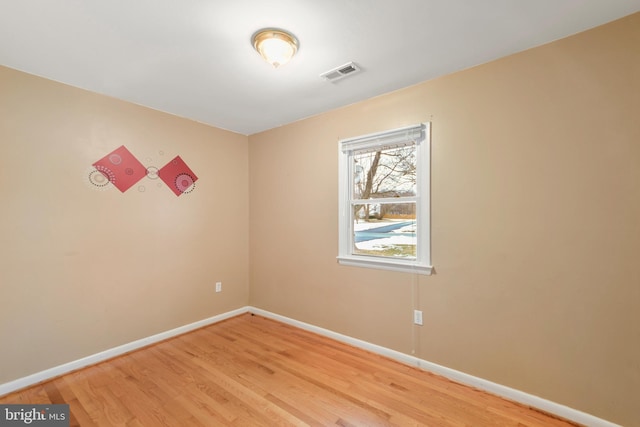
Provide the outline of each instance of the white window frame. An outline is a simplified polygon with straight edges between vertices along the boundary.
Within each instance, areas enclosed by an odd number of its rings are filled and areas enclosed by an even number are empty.
[[[338,144],[339,148],[339,249],[338,262],[343,265],[374,268],[430,275],[433,268],[431,264],[430,215],[430,122],[426,122],[415,125],[378,133],[340,140]],[[385,257],[380,257],[353,253],[354,244],[353,239],[353,210],[351,206],[354,202],[353,193],[353,164],[352,157],[355,152],[365,149],[400,144],[404,141],[414,140],[416,144],[416,164],[417,168],[416,185],[416,196],[408,201],[415,200],[416,206],[417,234],[416,259],[408,259]],[[373,202],[385,201],[385,199],[369,199]]]

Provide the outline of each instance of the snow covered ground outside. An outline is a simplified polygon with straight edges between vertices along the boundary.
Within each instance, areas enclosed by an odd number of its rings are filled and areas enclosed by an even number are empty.
[[[390,225],[394,223],[411,221],[413,220],[402,219],[397,220],[389,220],[370,222],[361,221],[354,224],[354,231],[372,230],[373,229],[383,227]],[[397,230],[399,232],[415,232],[415,221],[414,224],[403,227]]]
[[[357,249],[364,250],[384,250],[390,247],[400,245],[416,245],[416,236],[405,236],[403,235],[393,236],[394,233],[416,233],[416,223],[414,223],[389,232],[389,237],[364,241],[356,244]],[[390,220],[378,222],[360,222],[354,224],[354,231],[363,231],[367,230],[371,231],[377,228],[384,227],[394,223],[395,222],[405,222],[408,220],[404,219],[405,220]]]

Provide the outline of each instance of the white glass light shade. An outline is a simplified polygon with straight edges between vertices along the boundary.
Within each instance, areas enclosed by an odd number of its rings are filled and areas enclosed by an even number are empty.
[[[297,51],[298,45],[297,39],[292,35],[282,30],[272,29],[266,29],[258,31],[252,38],[252,43],[254,47],[266,61],[276,68],[290,61]]]

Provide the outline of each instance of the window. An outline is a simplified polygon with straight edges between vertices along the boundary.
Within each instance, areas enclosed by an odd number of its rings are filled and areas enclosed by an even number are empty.
[[[339,198],[339,264],[431,274],[430,239],[430,123],[417,125],[339,141]]]

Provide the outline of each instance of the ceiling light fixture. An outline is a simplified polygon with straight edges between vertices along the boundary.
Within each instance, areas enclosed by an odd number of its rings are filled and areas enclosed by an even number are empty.
[[[254,48],[266,61],[276,68],[289,62],[298,50],[299,43],[296,37],[284,30],[272,28],[268,28],[257,31],[252,37],[251,41]]]

